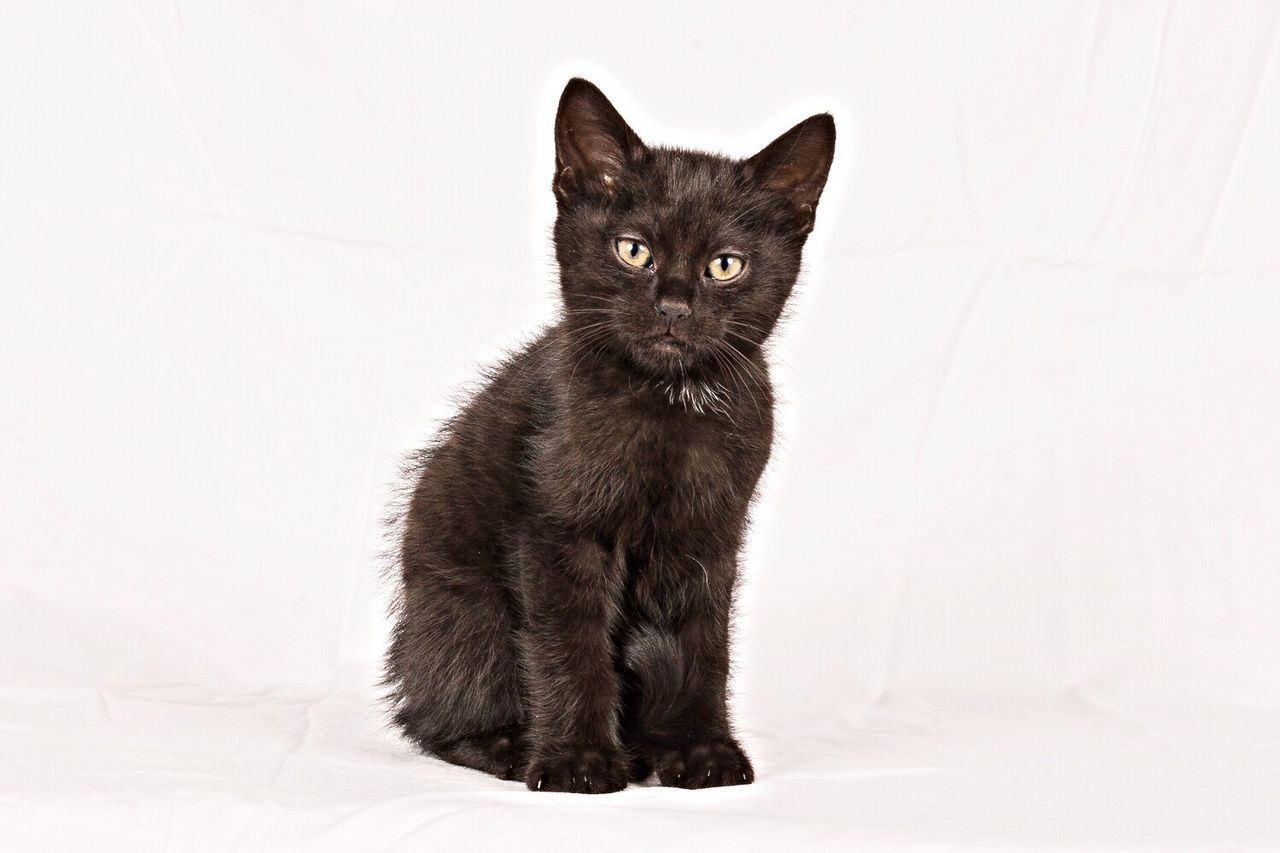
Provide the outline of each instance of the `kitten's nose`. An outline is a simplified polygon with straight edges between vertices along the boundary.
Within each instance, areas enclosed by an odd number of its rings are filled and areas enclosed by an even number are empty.
[[[689,316],[691,310],[689,305],[684,301],[667,298],[663,298],[656,304],[655,309],[657,313],[661,318],[669,323],[673,323]]]

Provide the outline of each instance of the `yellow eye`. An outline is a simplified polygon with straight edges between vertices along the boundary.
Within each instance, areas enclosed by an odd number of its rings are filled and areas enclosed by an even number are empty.
[[[746,265],[743,258],[730,254],[723,254],[713,259],[708,265],[705,271],[706,275],[717,281],[729,281],[740,275]]]
[[[615,245],[618,256],[628,265],[639,268],[647,268],[652,267],[653,263],[650,250],[645,244],[630,238],[619,238]]]

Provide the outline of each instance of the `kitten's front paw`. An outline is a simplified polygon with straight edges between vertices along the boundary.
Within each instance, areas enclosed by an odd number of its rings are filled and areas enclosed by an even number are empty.
[[[531,790],[597,794],[619,791],[626,787],[628,775],[627,763],[619,753],[605,749],[570,747],[556,752],[549,756],[537,756],[530,764],[526,777],[526,784]]]
[[[739,745],[733,739],[716,739],[696,742],[684,746],[662,750],[654,754],[654,765],[661,785],[690,789],[749,784],[754,780],[754,773],[749,760]]]

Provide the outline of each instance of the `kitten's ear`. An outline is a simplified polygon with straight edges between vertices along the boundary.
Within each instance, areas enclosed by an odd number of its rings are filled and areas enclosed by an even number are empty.
[[[757,182],[766,189],[780,193],[788,199],[796,213],[804,233],[812,230],[816,207],[826,182],[834,154],[835,124],[831,115],[824,113],[809,117],[789,130],[747,161]]]
[[[566,86],[560,99],[555,126],[556,168],[553,189],[560,199],[567,200],[576,193],[590,189],[611,192],[626,168],[644,153],[644,145],[600,90],[585,79],[572,78]]]

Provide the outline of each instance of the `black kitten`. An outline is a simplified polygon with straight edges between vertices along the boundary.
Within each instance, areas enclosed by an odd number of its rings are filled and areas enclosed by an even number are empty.
[[[762,349],[793,287],[833,155],[835,131],[830,115],[813,115],[747,160],[645,145],[594,85],[576,78],[563,91],[556,120],[555,241],[563,301],[561,321],[493,372],[487,384],[420,457],[399,555],[403,583],[387,668],[399,726],[427,753],[544,791],[612,792],[655,771],[663,785],[697,788],[752,782],[752,766],[731,732],[726,703],[730,612],[748,507],[771,449],[772,393]]]

